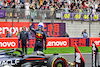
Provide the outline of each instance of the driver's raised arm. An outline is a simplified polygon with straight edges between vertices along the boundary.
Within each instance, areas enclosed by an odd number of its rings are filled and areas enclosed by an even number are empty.
[[[30,30],[34,32],[35,34],[36,32],[36,31],[33,27],[32,29],[32,24],[31,22],[29,29],[30,27]]]

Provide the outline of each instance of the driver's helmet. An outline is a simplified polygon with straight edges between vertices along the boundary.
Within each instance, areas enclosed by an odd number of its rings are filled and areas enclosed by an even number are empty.
[[[41,30],[43,30],[44,25],[41,21],[38,25],[38,29]]]

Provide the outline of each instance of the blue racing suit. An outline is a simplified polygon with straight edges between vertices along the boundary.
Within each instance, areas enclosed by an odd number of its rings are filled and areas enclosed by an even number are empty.
[[[36,38],[35,43],[34,51],[39,51],[37,50],[42,51],[43,51],[43,40],[45,40],[45,51],[46,49],[46,36],[45,32],[37,29],[36,31],[33,27],[32,29],[32,26],[30,26],[30,30],[34,32]]]

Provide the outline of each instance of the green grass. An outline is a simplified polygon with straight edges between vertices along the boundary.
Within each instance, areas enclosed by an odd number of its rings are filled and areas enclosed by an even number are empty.
[[[75,51],[74,47],[64,47],[60,48],[46,48],[48,49],[43,51],[44,54],[48,54],[61,53],[74,53]],[[87,53],[92,52],[92,47],[78,47],[81,53]],[[34,50],[34,48],[28,48],[27,50],[28,54],[31,54]],[[23,49],[19,48],[17,48],[21,50]],[[0,50],[4,50],[5,49],[0,49]],[[17,51],[16,53],[18,54]],[[100,47],[98,48],[100,49]],[[98,51],[100,52],[100,50]]]

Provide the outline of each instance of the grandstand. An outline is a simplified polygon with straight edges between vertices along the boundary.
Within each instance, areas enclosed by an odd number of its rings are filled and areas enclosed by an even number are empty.
[[[31,22],[33,19],[33,22],[38,22],[43,21],[41,22],[57,23],[65,23],[66,31],[70,36],[71,37],[82,37],[81,32],[85,29],[87,29],[87,32],[89,36],[87,37],[99,37],[100,28],[99,24],[100,26],[99,18],[100,20],[99,10],[100,12],[100,2],[96,0],[95,1],[89,0],[90,1],[86,0],[57,0],[34,0],[36,1],[30,0],[0,0],[0,21],[7,22]]]

